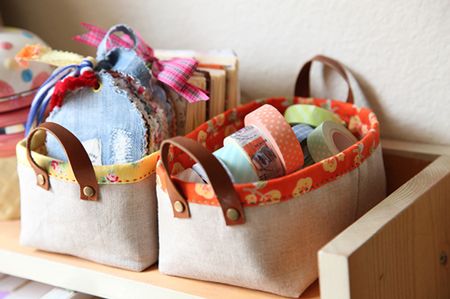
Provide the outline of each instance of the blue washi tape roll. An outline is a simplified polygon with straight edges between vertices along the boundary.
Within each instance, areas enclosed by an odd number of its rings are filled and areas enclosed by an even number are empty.
[[[307,139],[310,134],[314,131],[314,128],[308,125],[304,124],[298,124],[292,127],[292,129],[296,136],[302,147],[304,158],[304,163],[303,167],[309,166],[315,163],[311,155],[307,146]]]
[[[310,126],[305,124],[298,124],[292,127],[292,129],[296,136],[298,141],[301,143],[307,140],[308,137],[314,130],[315,129]]]
[[[232,181],[235,183],[240,183],[255,182],[259,180],[258,176],[254,167],[249,157],[243,148],[242,148],[236,143],[230,143],[221,148],[213,153],[216,157],[222,161],[228,169],[232,175]]]

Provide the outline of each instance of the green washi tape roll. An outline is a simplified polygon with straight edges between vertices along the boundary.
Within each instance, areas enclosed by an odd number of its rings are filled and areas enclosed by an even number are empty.
[[[314,105],[296,104],[291,106],[287,108],[284,115],[287,122],[291,124],[295,124],[300,123],[307,124],[313,127],[317,127],[325,121],[331,121],[339,124],[343,123],[339,116],[332,112],[328,110],[318,107]]]
[[[347,129],[343,125],[330,121],[325,121],[311,132],[307,139],[307,146],[310,154],[315,162],[318,162],[337,154],[343,151],[357,142],[356,137]]]

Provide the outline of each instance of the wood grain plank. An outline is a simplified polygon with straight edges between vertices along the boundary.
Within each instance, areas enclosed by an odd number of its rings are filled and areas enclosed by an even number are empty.
[[[319,263],[322,298],[413,298],[450,298],[450,274],[449,261],[444,265],[439,262],[441,251],[450,254],[450,156],[441,156],[413,178],[393,193],[323,248],[319,251]],[[340,283],[335,283],[338,277]]]
[[[106,298],[193,298],[242,298],[249,299],[264,298],[268,299],[285,298],[276,295],[228,285],[169,276],[161,274],[155,266],[143,272],[139,273],[106,266],[70,256],[41,251],[19,245],[19,234],[20,226],[18,221],[0,222],[0,272],[33,280],[44,283]],[[318,283],[316,282],[299,298],[320,299]]]

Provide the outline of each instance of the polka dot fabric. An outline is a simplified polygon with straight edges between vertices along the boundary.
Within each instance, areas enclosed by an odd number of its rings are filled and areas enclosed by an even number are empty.
[[[258,128],[273,146],[284,167],[286,173],[291,173],[301,168],[304,159],[302,149],[292,129],[286,121],[283,115],[274,107],[270,105],[264,105],[246,116],[244,122],[246,126],[252,125]]]
[[[26,68],[19,66],[15,59],[15,56],[18,51],[28,44],[45,44],[42,40],[30,32],[21,29],[6,27],[2,27],[0,30],[0,100],[6,100],[11,97],[13,101],[17,99],[16,95],[19,93],[27,92],[37,87],[35,82],[42,82],[49,76],[53,69],[48,65],[40,63],[30,63],[28,67]],[[9,106],[16,106],[14,103]],[[38,80],[35,78],[39,76]],[[3,112],[3,108],[0,111]]]

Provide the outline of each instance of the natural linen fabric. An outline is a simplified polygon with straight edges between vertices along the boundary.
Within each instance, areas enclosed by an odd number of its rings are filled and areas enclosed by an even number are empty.
[[[19,164],[18,169],[20,180],[21,204],[22,219],[20,240],[22,245],[29,246],[48,251],[68,254],[91,260],[100,263],[136,271],[141,271],[156,262],[158,254],[155,186],[155,174],[135,183],[123,184],[99,184],[99,201],[86,201],[80,200],[80,190],[78,184],[58,179],[50,175],[50,190],[46,191],[36,185],[36,179],[34,171],[27,165]]]
[[[0,221],[5,220],[11,220],[18,219],[20,215],[20,206],[19,189],[19,185],[17,171],[17,162],[15,157],[7,157],[5,158],[0,158]]]
[[[157,188],[159,222],[159,241],[160,245],[159,270],[166,274],[218,282],[256,289],[290,297],[297,297],[318,277],[317,258],[317,251],[354,221],[359,216],[383,199],[385,195],[385,180],[381,145],[358,167],[333,181],[291,200],[264,206],[245,207],[246,224],[226,227],[223,214],[219,207],[190,203],[191,219],[174,218],[169,197],[158,183]]]

